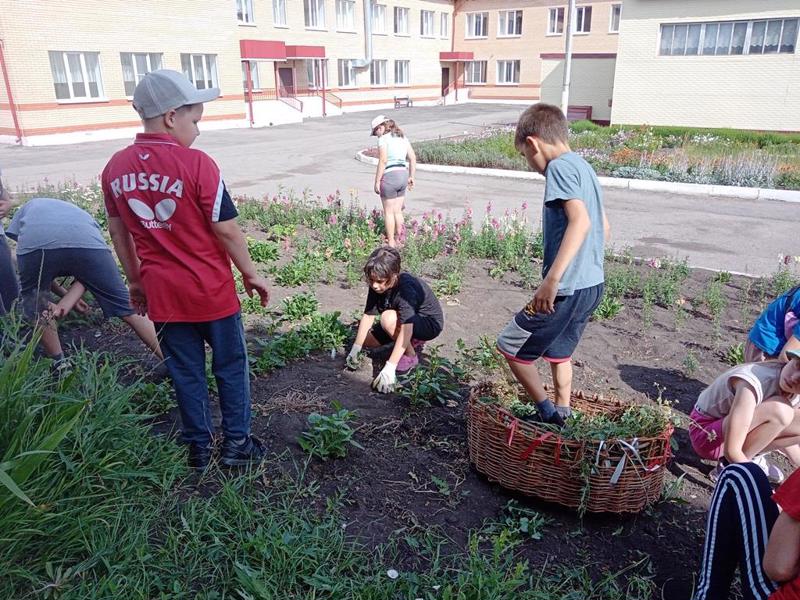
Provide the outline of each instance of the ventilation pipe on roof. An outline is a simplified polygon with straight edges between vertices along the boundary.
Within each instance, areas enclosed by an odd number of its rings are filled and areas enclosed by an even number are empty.
[[[373,45],[372,40],[372,0],[363,0],[364,22],[365,44],[365,58],[351,61],[352,66],[358,68],[368,67],[372,60]]]

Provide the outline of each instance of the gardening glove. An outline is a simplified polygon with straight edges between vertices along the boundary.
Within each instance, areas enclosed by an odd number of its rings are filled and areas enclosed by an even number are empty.
[[[360,361],[359,357],[362,347],[361,345],[353,344],[349,353],[346,358],[346,368],[353,370],[358,370]]]
[[[387,362],[384,367],[372,383],[372,388],[381,393],[389,393],[393,391],[396,385],[397,380],[396,375],[396,371],[397,365],[389,362]]]

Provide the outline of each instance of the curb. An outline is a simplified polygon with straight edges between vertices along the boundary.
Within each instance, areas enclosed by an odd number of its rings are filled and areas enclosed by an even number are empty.
[[[606,188],[613,188],[690,195],[727,197],[751,200],[767,200],[800,203],[800,191],[763,188],[728,186],[619,178],[602,176],[598,178],[601,185]],[[544,176],[534,172],[497,169],[416,163],[418,171],[476,175],[514,179],[544,181]],[[377,165],[377,158],[367,156],[363,150],[356,153],[355,159],[366,164]]]

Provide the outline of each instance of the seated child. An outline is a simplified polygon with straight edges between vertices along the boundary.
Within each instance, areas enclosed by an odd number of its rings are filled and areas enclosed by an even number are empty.
[[[746,362],[756,362],[776,358],[786,361],[786,350],[800,349],[800,285],[777,297],[763,312],[756,321],[749,333],[745,346],[744,356]]]
[[[703,557],[693,600],[722,600],[730,597],[730,589],[738,565],[743,597],[749,600],[794,600],[800,597],[800,472],[796,472],[773,494],[767,478],[754,463],[731,464],[722,470],[710,503]]]
[[[762,452],[796,446],[800,439],[800,412],[797,408],[800,398],[800,351],[791,350],[787,354],[789,363],[773,361],[741,364],[730,369],[720,376],[700,394],[691,415],[692,422],[689,428],[690,439],[695,452],[702,458],[722,461],[712,475],[718,474],[725,462],[742,463],[751,461]],[[773,474],[779,480],[781,475]]]
[[[442,332],[444,321],[442,309],[431,288],[424,282],[409,273],[401,272],[401,258],[397,249],[386,246],[377,249],[369,256],[364,271],[369,287],[365,310],[360,321],[355,341],[345,361],[349,369],[357,369],[358,357],[362,347],[373,348],[393,342],[394,347],[383,369],[371,385],[381,393],[391,392],[396,384],[396,373],[407,372],[419,363],[418,354],[422,349],[425,341],[433,340]],[[374,316],[380,314],[380,323],[374,323]]]

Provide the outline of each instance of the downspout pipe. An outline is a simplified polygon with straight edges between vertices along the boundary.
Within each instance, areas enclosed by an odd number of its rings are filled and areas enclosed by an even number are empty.
[[[4,51],[4,41],[0,39],[0,67],[5,84],[6,92],[15,129],[16,135],[16,143],[21,144],[22,140],[22,130],[18,118],[16,105],[14,100],[10,82],[9,80]]]
[[[352,66],[358,68],[363,68],[371,65],[373,53],[372,28],[372,0],[363,0],[364,23],[365,43],[365,55],[364,59],[356,59],[352,61]]]

